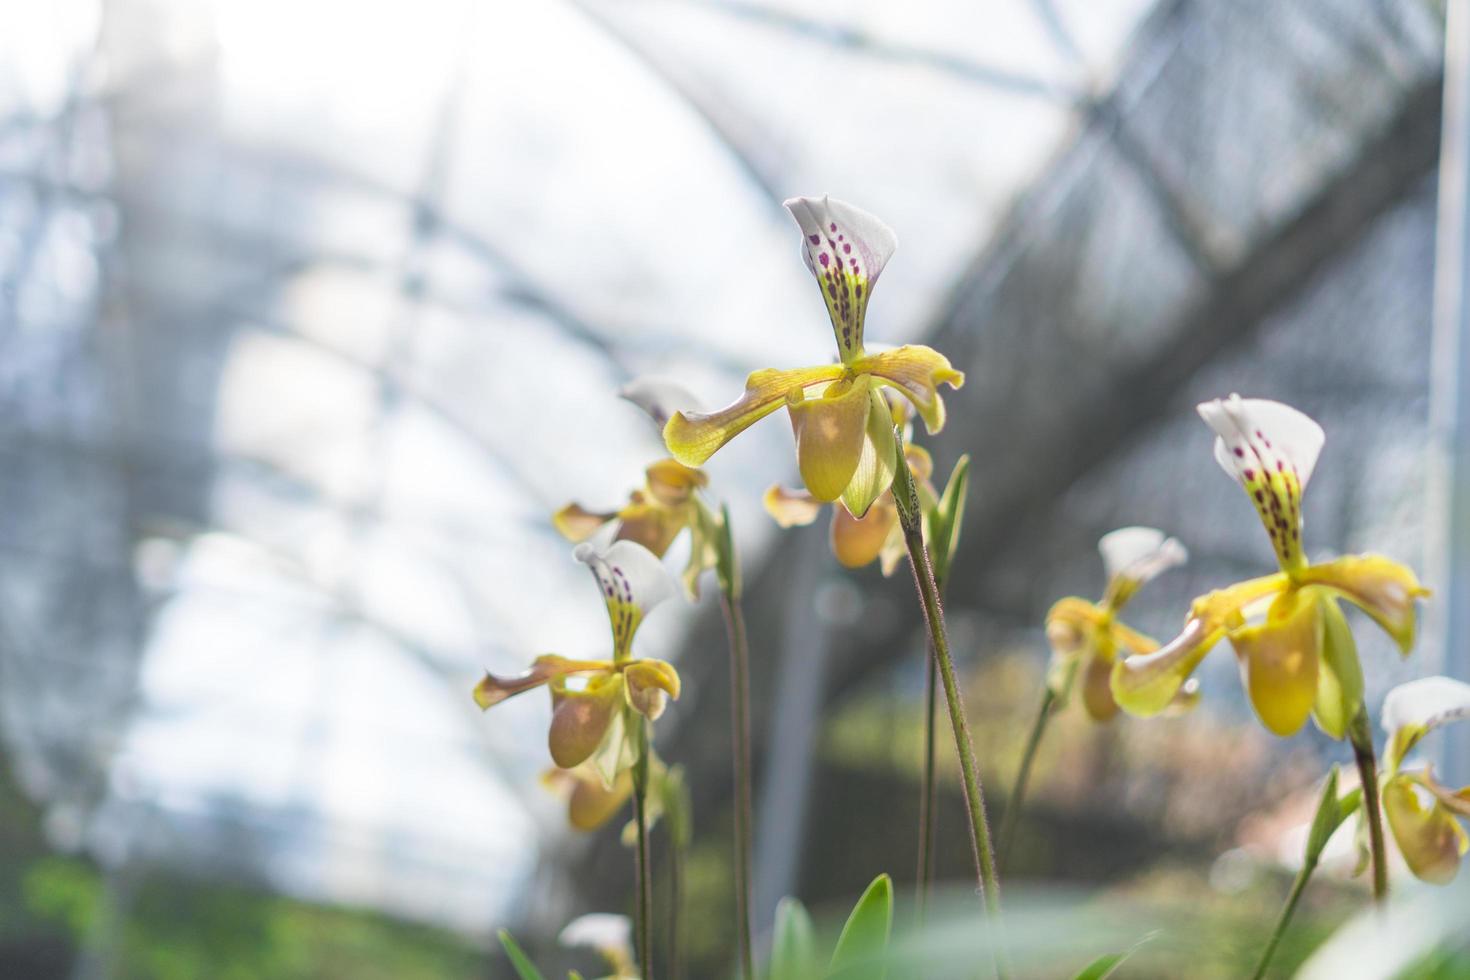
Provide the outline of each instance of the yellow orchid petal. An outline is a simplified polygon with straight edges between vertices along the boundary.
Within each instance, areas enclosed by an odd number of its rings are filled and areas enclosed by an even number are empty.
[[[714,515],[696,497],[687,506],[692,510],[689,525],[691,530],[689,558],[681,575],[681,579],[689,598],[697,600],[700,594],[699,579],[704,571],[717,568],[720,559],[718,541],[722,528],[719,518]]]
[[[842,359],[845,363],[862,354],[865,311],[871,290],[897,245],[896,236],[883,222],[867,212],[838,200],[825,196],[819,198],[794,198],[783,202],[800,227],[803,235],[803,260],[817,280],[829,313]]]
[[[674,508],[686,502],[694,490],[708,486],[708,476],[702,470],[687,466],[674,459],[662,459],[646,468],[645,474],[649,493],[658,502]]]
[[[1120,622],[1114,621],[1111,626],[1111,631],[1114,644],[1116,648],[1125,650],[1132,654],[1148,654],[1157,651],[1160,645],[1155,639],[1135,630]]]
[[[911,472],[916,483],[930,483],[934,470],[934,463],[931,455],[924,447],[911,443],[906,443],[904,451]],[[931,483],[930,488],[931,496],[933,493],[933,488]]]
[[[816,519],[824,505],[806,490],[791,490],[779,485],[773,485],[763,494],[762,503],[768,513],[781,528],[810,525]]]
[[[1434,778],[1431,768],[1426,768],[1419,778],[1422,785],[1432,793],[1442,805],[1452,812],[1462,817],[1470,818],[1470,785],[1457,790],[1453,790],[1437,782]]]
[[[712,413],[675,412],[662,430],[666,446],[676,460],[690,467],[700,466],[728,441],[762,418],[784,405],[787,399],[815,385],[837,380],[847,372],[841,364],[788,370],[767,369],[754,372],[748,377],[742,397],[728,407]]]
[[[898,520],[897,509],[890,496],[876,503],[863,518],[854,517],[844,506],[834,506],[830,532],[831,549],[840,563],[847,568],[859,568],[868,565],[880,556]]]
[[[1247,626],[1230,632],[1229,638],[1238,655],[1243,680],[1256,713],[1267,729],[1280,736],[1291,735],[1300,729],[1310,714],[1317,695],[1319,659],[1323,626],[1320,608],[1313,596],[1289,591],[1279,597],[1269,611],[1265,622],[1256,626]]]
[[[647,611],[673,594],[674,586],[671,577],[656,555],[639,543],[628,540],[620,540],[601,550],[591,542],[585,542],[574,549],[574,557],[589,566],[598,582],[606,604],[613,635],[613,659],[618,662],[627,658],[635,632]]]
[[[547,683],[555,678],[572,674],[607,670],[611,665],[605,661],[578,661],[555,655],[543,655],[535,659],[529,671],[515,677],[501,678],[487,672],[484,678],[473,689],[474,700],[483,711],[513,696]]]
[[[1196,411],[1217,435],[1213,450],[1218,464],[1243,485],[1268,532],[1283,569],[1297,569],[1305,564],[1300,537],[1302,525],[1301,496],[1311,476],[1325,439],[1321,427],[1306,415],[1282,403],[1260,399],[1243,399],[1233,394],[1228,398],[1199,404]]]
[[[1094,656],[1087,659],[1083,672],[1082,685],[1082,702],[1087,714],[1096,722],[1107,722],[1117,715],[1119,706],[1111,691],[1111,677],[1113,662],[1111,657]]]
[[[864,377],[851,382],[838,381],[817,397],[789,401],[788,408],[796,440],[799,468],[807,489],[819,500],[832,501],[841,496],[857,469],[862,453],[870,410],[869,385]]]
[[[1389,779],[1383,789],[1382,798],[1384,813],[1399,850],[1414,875],[1422,880],[1437,884],[1448,884],[1456,876],[1461,858],[1470,847],[1470,840],[1451,812],[1435,800],[1427,806],[1420,798],[1415,779],[1410,774],[1399,774]]]
[[[592,512],[574,502],[566,505],[552,515],[553,526],[566,540],[576,543],[584,541],[590,537],[605,524],[616,517],[616,512]]]
[[[618,773],[611,788],[606,787],[599,776],[584,765],[572,770],[552,769],[542,774],[542,782],[550,789],[564,795],[568,808],[568,818],[572,827],[578,831],[589,832],[600,828],[621,810],[631,796],[633,788],[631,770],[623,770]]]
[[[1325,593],[1316,597],[1323,623],[1317,691],[1312,715],[1321,731],[1336,739],[1344,738],[1363,697],[1363,677],[1352,632],[1335,597]]]
[[[1061,658],[1074,657],[1091,652],[1094,646],[1097,627],[1107,622],[1107,614],[1093,603],[1078,597],[1066,597],[1053,604],[1045,619],[1045,630],[1048,641],[1054,655]]]
[[[885,384],[895,387],[910,400],[925,423],[926,430],[932,435],[944,427],[945,413],[943,402],[938,393],[938,384],[948,384],[956,390],[964,385],[964,374],[953,368],[946,357],[929,347],[920,345],[906,345],[866,356],[851,362],[852,370],[858,374],[871,374]]]
[[[618,673],[604,672],[588,677],[585,687],[578,689],[569,688],[564,678],[552,683],[553,712],[548,742],[553,761],[561,768],[572,768],[587,760],[601,745],[623,700],[623,678]]]
[[[864,517],[875,501],[892,486],[896,464],[894,431],[890,423],[891,415],[876,389],[869,392],[869,407],[865,431],[857,466],[841,495],[842,502],[850,514],[858,518]]]
[[[1395,640],[1403,654],[1407,655],[1413,648],[1416,617],[1415,600],[1431,594],[1418,581],[1413,571],[1399,563],[1380,555],[1368,554],[1355,556],[1345,556],[1332,561],[1310,566],[1298,573],[1297,580],[1302,583],[1322,585],[1338,593],[1365,611]]]
[[[1197,678],[1190,678],[1180,689],[1163,712],[1163,717],[1177,717],[1191,712],[1198,704],[1200,700],[1200,684]]]
[[[1202,619],[1190,619],[1179,636],[1153,653],[1129,656],[1115,661],[1111,676],[1111,689],[1116,702],[1128,713],[1142,717],[1154,716],[1169,707],[1199,663],[1224,633],[1221,629],[1208,627]]]
[[[687,523],[687,515],[682,508],[677,510],[658,503],[639,503],[630,505],[619,512],[620,525],[614,540],[634,542],[646,548],[656,556],[662,558]]]
[[[891,577],[903,561],[908,555],[907,545],[904,536],[901,523],[895,520],[879,554],[879,563],[881,572],[884,577]]]
[[[624,671],[628,704],[651,720],[655,720],[663,713],[670,698],[677,700],[680,693],[680,678],[674,667],[665,661],[648,659],[630,663]]]

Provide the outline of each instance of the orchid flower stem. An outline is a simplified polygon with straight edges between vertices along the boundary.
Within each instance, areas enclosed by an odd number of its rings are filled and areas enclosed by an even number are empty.
[[[684,885],[685,848],[681,842],[671,839],[669,843],[668,931],[667,944],[667,964],[669,976],[676,980],[681,980],[684,973],[681,955],[682,908]]]
[[[750,865],[752,808],[749,715],[748,647],[745,622],[737,588],[722,582],[721,600],[730,651],[732,740],[734,752],[734,880],[736,891],[737,924],[743,978],[754,980],[750,903]]]
[[[1056,705],[1056,694],[1047,684],[1027,740],[1019,768],[1010,794],[1006,801],[998,841],[997,865],[1000,870],[1004,870],[1022,810],[1035,757],[1046,728]]]
[[[1350,725],[1348,735],[1353,748],[1360,777],[1364,812],[1368,822],[1369,838],[1372,862],[1372,881],[1374,901],[1381,904],[1387,899],[1387,864],[1376,760],[1368,714],[1365,706],[1361,704]]]
[[[1260,980],[1264,977],[1273,955],[1294,914],[1295,910],[1303,892],[1316,866],[1314,858],[1304,862],[1296,876],[1287,899],[1281,911],[1274,929],[1252,976],[1252,980]]]
[[[996,972],[1003,977],[1006,973],[1003,954],[998,942],[1000,910],[999,883],[995,867],[982,789],[974,756],[972,740],[951,658],[939,592],[923,538],[921,513],[916,490],[904,455],[901,434],[896,431],[897,461],[893,490],[908,553],[930,639],[944,689],[963,780],[978,884],[992,928]]]
[[[649,763],[648,735],[644,716],[633,714],[635,722],[637,760],[633,766],[634,799],[636,834],[636,888],[635,925],[638,958],[643,980],[653,980],[652,921],[653,917],[652,888],[649,853],[647,802]]]
[[[922,925],[925,904],[933,877],[934,863],[933,841],[936,819],[936,730],[938,675],[937,661],[929,650],[926,673],[923,766],[919,813],[919,826],[915,905],[917,921]]]

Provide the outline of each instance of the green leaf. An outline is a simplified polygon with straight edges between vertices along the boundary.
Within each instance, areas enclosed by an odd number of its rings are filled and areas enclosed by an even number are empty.
[[[810,917],[802,904],[796,898],[786,897],[778,903],[775,915],[775,931],[767,980],[806,980],[817,973],[814,933]]]
[[[518,945],[507,930],[503,929],[498,931],[498,936],[520,980],[544,980],[543,976]]]
[[[887,874],[881,874],[869,885],[852,910],[837,941],[829,968],[829,976],[841,975],[846,980],[864,979],[882,980],[885,970],[880,958],[887,945],[892,925],[892,882]]]
[[[1128,951],[1102,955],[1092,961],[1074,976],[1073,980],[1103,980],[1113,974],[1129,955]]]
[[[1117,969],[1141,947],[1153,939],[1156,933],[1149,933],[1128,949],[1123,951],[1102,955],[1092,961],[1073,977],[1073,980],[1104,980],[1114,974]]]
[[[732,601],[740,597],[742,589],[742,584],[739,559],[733,536],[732,525],[727,504],[722,504],[718,527],[714,529],[713,539],[716,543],[717,555],[716,573],[722,590]]]
[[[931,518],[931,539],[929,545],[935,578],[941,582],[946,578],[951,560],[958,546],[969,481],[970,458],[967,454],[961,456],[956,462],[943,493]]]
[[[1325,780],[1320,800],[1309,831],[1304,859],[1308,865],[1315,865],[1330,838],[1345,819],[1356,807],[1346,807],[1343,800],[1337,799],[1339,768],[1334,764]]]

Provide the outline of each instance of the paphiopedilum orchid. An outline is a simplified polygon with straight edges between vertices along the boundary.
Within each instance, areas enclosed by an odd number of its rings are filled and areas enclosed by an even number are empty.
[[[1096,721],[1109,721],[1119,710],[1110,688],[1110,676],[1119,651],[1146,655],[1159,649],[1157,641],[1125,625],[1117,618],[1122,609],[1143,585],[1161,573],[1187,561],[1187,550],[1175,539],[1156,529],[1136,526],[1118,529],[1103,536],[1098,543],[1108,582],[1102,599],[1095,603],[1079,597],[1065,597],[1054,604],[1046,616],[1046,635],[1053,654],[1046,681],[1057,700],[1064,701],[1081,675],[1082,702],[1088,715]],[[1177,691],[1171,702],[1177,707],[1186,707],[1197,699],[1197,682],[1192,680]]]
[[[558,938],[560,945],[571,948],[588,948],[600,955],[613,972],[602,980],[635,980],[639,975],[634,958],[632,922],[625,916],[606,913],[590,913],[573,920],[563,929]]]
[[[661,559],[679,535],[687,529],[690,533],[690,554],[681,578],[690,597],[698,598],[700,577],[705,570],[715,568],[718,562],[719,518],[701,498],[699,491],[708,485],[707,475],[701,470],[685,466],[674,459],[662,459],[646,468],[644,488],[632,492],[627,503],[616,511],[593,512],[574,502],[566,504],[553,515],[553,525],[567,539],[574,542],[586,541],[609,524],[616,524],[613,539],[638,542]]]
[[[964,380],[944,356],[926,346],[910,345],[870,353],[864,346],[865,312],[871,291],[896,247],[896,236],[881,220],[845,202],[824,198],[794,198],[784,203],[801,228],[803,260],[816,278],[828,310],[838,347],[839,363],[791,370],[766,369],[749,375],[742,398],[713,414],[675,412],[663,430],[671,455],[688,466],[700,466],[729,440],[784,405],[788,410],[795,436],[799,468],[807,489],[819,502],[842,500],[851,516],[861,518],[892,482],[896,456],[890,414],[878,391],[889,386],[910,400],[932,434],[944,425],[944,406],[937,389],[941,383],[958,388]]]
[[[891,490],[884,490],[863,518],[854,517],[842,503],[833,503],[830,530],[831,548],[839,563],[848,568],[861,568],[878,559],[884,577],[891,575],[907,553],[897,508]],[[912,472],[923,511],[927,515],[938,505],[938,497],[932,484],[933,462],[927,450],[910,442],[911,405],[905,398],[883,396],[891,412],[892,423],[903,433],[905,457]],[[763,503],[770,516],[783,528],[808,525],[816,520],[825,504],[808,491],[788,488],[776,483],[763,495]]]
[[[1412,649],[1416,618],[1415,600],[1428,594],[1410,569],[1381,555],[1354,555],[1310,565],[1303,550],[1301,501],[1326,437],[1318,424],[1304,414],[1279,402],[1232,396],[1198,405],[1199,414],[1215,433],[1214,454],[1219,464],[1244,487],[1270,536],[1281,569],[1277,573],[1245,581],[1195,599],[1181,635],[1156,652],[1131,656],[1117,663],[1112,676],[1113,696],[1127,712],[1148,716],[1164,710],[1211,647],[1227,637],[1236,651],[1244,682],[1257,715],[1270,732],[1285,736],[1298,731],[1310,714],[1325,733],[1342,739],[1362,705],[1362,676],[1352,635],[1337,600],[1346,599],[1361,608],[1393,638],[1405,656]]]
[[[1396,844],[1412,873],[1422,880],[1445,885],[1456,876],[1462,858],[1470,848],[1470,838],[1457,818],[1470,819],[1470,786],[1454,790],[1437,783],[1428,767],[1405,768],[1406,755],[1431,731],[1450,722],[1470,719],[1470,684],[1437,675],[1406,683],[1392,690],[1385,700],[1381,720],[1389,739],[1381,790],[1385,817]]]
[[[632,641],[647,612],[672,594],[675,586],[660,560],[644,546],[632,541],[618,541],[603,549],[588,541],[575,548],[575,557],[590,567],[603,594],[612,629],[613,647],[611,660],[575,660],[552,654],[537,657],[526,674],[504,679],[489,673],[474,687],[475,701],[485,710],[513,696],[544,685],[550,689],[553,709],[548,741],[553,760],[559,768],[571,769],[589,761],[608,787],[614,786],[619,773],[635,764],[633,742],[628,736],[628,726],[643,717],[653,721],[662,714],[670,698],[679,698],[680,680],[673,666],[661,660],[633,658]]]

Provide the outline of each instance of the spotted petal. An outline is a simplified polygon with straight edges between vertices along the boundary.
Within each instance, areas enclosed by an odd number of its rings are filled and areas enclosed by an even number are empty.
[[[1291,735],[1300,729],[1310,714],[1317,696],[1319,661],[1323,628],[1320,607],[1312,596],[1288,591],[1274,602],[1263,624],[1237,629],[1228,635],[1239,657],[1243,681],[1258,716],[1267,729],[1280,736]]]
[[[515,677],[501,678],[487,672],[485,676],[474,688],[473,695],[476,702],[483,711],[513,696],[547,683],[555,678],[573,674],[606,670],[611,665],[604,661],[578,661],[555,655],[544,655],[536,658],[528,672]]]
[[[806,388],[840,379],[845,372],[840,364],[790,370],[759,370],[748,376],[743,396],[725,409],[706,414],[676,411],[664,426],[663,434],[668,450],[679,462],[692,467],[701,465],[732,438],[783,405],[791,397],[798,397]]]
[[[1326,586],[1361,608],[1381,626],[1398,644],[1402,653],[1407,655],[1413,647],[1416,617],[1415,600],[1428,596],[1430,592],[1420,584],[1412,570],[1388,558],[1377,555],[1343,556],[1335,560],[1307,567],[1297,576],[1300,583]]]
[[[1470,847],[1470,840],[1451,812],[1418,785],[1411,774],[1398,774],[1388,780],[1382,794],[1384,812],[1396,843],[1411,871],[1422,880],[1438,884],[1447,884],[1456,876],[1461,858]]]
[[[844,202],[825,196],[819,198],[793,198],[783,202],[799,226],[803,235],[802,258],[817,280],[827,307],[843,363],[849,362],[862,354],[865,311],[871,290],[897,246],[897,238],[891,229],[875,216]]]
[[[1114,609],[1121,608],[1137,589],[1167,569],[1184,564],[1188,557],[1186,549],[1179,541],[1154,528],[1135,526],[1117,529],[1103,536],[1098,543],[1108,581],[1107,596]]]
[[[623,702],[623,678],[615,673],[608,672],[589,676],[584,687],[573,688],[562,678],[552,684],[553,710],[548,742],[553,761],[561,768],[572,768],[589,759],[603,742]]]
[[[1200,404],[1197,411],[1216,434],[1214,451],[1217,462],[1245,488],[1268,531],[1283,568],[1295,568],[1304,563],[1301,541],[1301,498],[1326,438],[1320,426],[1308,416],[1282,403],[1260,399],[1242,399],[1233,393],[1230,397]]]
[[[883,383],[894,387],[908,398],[924,421],[927,432],[934,435],[943,428],[945,420],[944,404],[938,393],[938,385],[947,384],[956,389],[963,386],[964,374],[954,369],[946,357],[931,348],[921,345],[905,345],[900,347],[861,357],[851,363],[852,371],[861,374],[871,374]]]
[[[1430,731],[1444,724],[1470,718],[1470,684],[1442,676],[1432,676],[1408,682],[1392,689],[1385,698],[1380,721],[1390,737],[1389,758],[1390,771],[1395,770],[1409,750]]]
[[[604,595],[614,638],[614,661],[627,658],[634,634],[647,611],[674,593],[675,587],[670,575],[656,556],[644,546],[631,541],[616,541],[603,551],[590,542],[584,542],[575,549],[574,556],[591,568]]]
[[[799,467],[806,487],[818,500],[832,501],[841,496],[856,472],[862,456],[871,404],[869,385],[864,377],[852,382],[838,381],[818,396],[810,399],[791,400],[788,406],[796,442]]]

